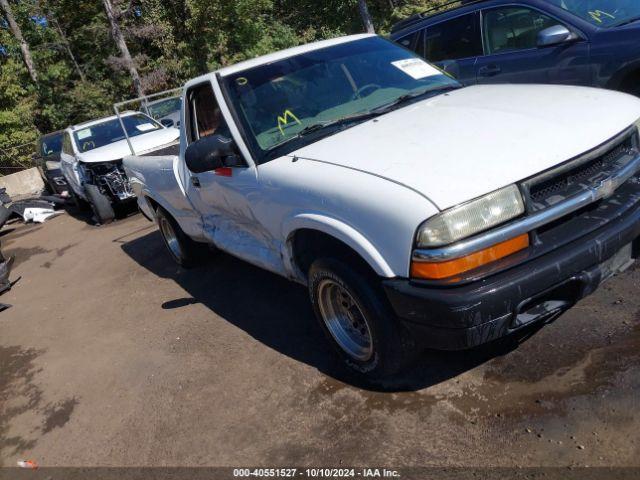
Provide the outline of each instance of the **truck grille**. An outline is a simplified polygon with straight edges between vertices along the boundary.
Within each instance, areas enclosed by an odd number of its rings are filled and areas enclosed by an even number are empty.
[[[581,192],[596,187],[601,182],[612,176],[634,158],[638,153],[638,132],[634,129],[597,150],[591,154],[545,173],[525,182],[523,186],[528,199],[528,208],[530,212],[540,211]]]

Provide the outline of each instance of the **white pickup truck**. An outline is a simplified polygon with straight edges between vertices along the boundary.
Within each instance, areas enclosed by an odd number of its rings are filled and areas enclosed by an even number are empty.
[[[403,48],[377,36],[351,36],[294,48],[221,69],[190,81],[184,88],[180,146],[168,156],[127,156],[123,163],[144,214],[157,222],[170,254],[182,266],[194,265],[199,245],[208,244],[308,287],[315,313],[330,342],[349,367],[371,378],[396,373],[419,348],[466,349],[551,320],[591,292],[605,279],[631,264],[638,255],[640,230],[639,130],[640,100],[624,94],[587,88],[531,85],[476,86],[467,88]]]

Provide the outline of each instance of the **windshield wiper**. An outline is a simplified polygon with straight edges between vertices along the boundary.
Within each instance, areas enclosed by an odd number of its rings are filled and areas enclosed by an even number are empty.
[[[308,134],[327,128],[345,125],[355,122],[369,119],[379,115],[377,112],[371,111],[365,111],[367,112],[346,116],[333,120],[311,124],[300,131],[295,137],[302,137]]]
[[[403,95],[399,97],[395,100],[387,104],[377,108],[373,112],[380,114],[386,113],[388,112],[396,107],[415,99],[425,96],[425,95],[435,93],[440,94],[446,91],[457,89],[462,87],[457,85],[449,85],[436,88],[430,88],[417,92]]]

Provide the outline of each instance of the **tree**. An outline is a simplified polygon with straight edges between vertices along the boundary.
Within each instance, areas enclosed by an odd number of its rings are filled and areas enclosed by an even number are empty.
[[[22,31],[16,21],[11,8],[7,0],[0,0],[0,5],[4,11],[5,16],[10,29],[13,35],[19,44],[22,54],[23,60],[33,82],[37,84],[38,80],[37,72],[31,53],[29,46],[23,36]]]
[[[115,11],[111,0],[103,0],[103,2],[107,16],[111,29],[111,34],[121,54],[123,63],[130,73],[136,93],[140,97],[144,96],[144,92],[139,74],[131,55],[123,34],[118,23],[118,16]]]
[[[62,44],[74,66],[76,71],[82,82],[86,82],[86,78],[82,69],[73,53],[67,37],[56,18],[50,13],[47,17],[53,26],[54,25],[60,37]]]
[[[375,29],[374,27],[372,18],[369,12],[366,0],[358,0],[360,12],[365,29],[367,33],[375,33]]]

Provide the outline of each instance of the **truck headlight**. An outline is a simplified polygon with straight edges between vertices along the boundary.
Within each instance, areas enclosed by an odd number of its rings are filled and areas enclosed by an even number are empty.
[[[427,248],[438,247],[451,244],[494,227],[523,214],[525,210],[523,199],[516,184],[507,187],[489,194],[485,196],[445,211],[426,221],[419,229],[417,236],[417,248]]]

